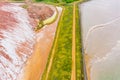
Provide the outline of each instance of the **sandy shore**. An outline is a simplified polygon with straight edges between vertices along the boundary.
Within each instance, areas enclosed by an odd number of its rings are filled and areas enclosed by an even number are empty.
[[[90,77],[91,73],[90,75],[91,66],[90,62],[91,58],[92,57],[86,54],[84,55],[85,59],[86,70],[87,74],[86,73],[87,79],[87,80],[91,80],[91,75]]]

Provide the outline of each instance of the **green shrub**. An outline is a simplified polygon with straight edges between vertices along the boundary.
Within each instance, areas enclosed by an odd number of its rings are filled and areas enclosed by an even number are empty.
[[[43,1],[47,2],[60,3],[67,2],[65,3],[70,3],[75,1],[79,1],[77,0],[35,0],[38,2]]]

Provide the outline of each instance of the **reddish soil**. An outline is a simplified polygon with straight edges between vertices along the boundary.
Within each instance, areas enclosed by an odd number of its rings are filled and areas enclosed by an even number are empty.
[[[43,72],[44,72],[47,62],[48,56],[50,52],[54,39],[57,26],[61,13],[61,10],[57,12],[59,13],[57,20],[53,23],[49,25],[47,25],[37,32],[36,33],[37,38],[36,39],[36,44],[34,48],[34,52],[33,54],[28,62],[27,67],[25,69],[26,75],[24,79],[25,80],[39,80],[41,77]]]
[[[34,51],[33,54],[31,55],[32,52],[31,52],[33,50],[33,46],[31,46],[33,44],[34,41],[31,41],[29,42],[29,40],[28,41],[27,40],[25,42],[23,42],[17,46],[15,51],[22,61],[21,62],[24,61],[22,68],[24,68],[24,73],[21,74],[23,75],[23,80],[39,80],[41,77],[44,70],[44,71],[47,63],[48,55],[49,55],[53,43],[57,26],[61,14],[61,10],[57,12],[59,13],[57,20],[53,23],[49,25],[47,25],[37,32],[36,32],[36,44],[34,45]],[[0,17],[3,17],[0,19],[0,22],[2,22],[0,23],[0,28],[1,28],[1,30],[6,30],[9,27],[10,30],[12,27],[14,27],[15,24],[18,23],[16,20],[16,19],[15,20],[11,13],[8,12],[5,12],[5,11],[3,12],[3,11],[0,11],[0,13],[2,16],[0,16]],[[5,55],[5,53],[4,52],[0,51],[1,54],[0,55],[1,55],[10,61],[11,61],[11,58],[8,55]],[[36,21],[33,20],[30,20],[32,25],[33,24],[34,27],[37,24]],[[11,72],[12,70],[17,69],[18,65],[15,65],[15,68],[11,68]],[[2,36],[2,32],[0,32],[0,38],[4,38],[4,36]],[[19,78],[17,76],[19,74],[19,72],[16,72],[17,75],[15,75],[16,78]],[[27,55],[26,57],[22,57],[24,54],[21,54],[21,53],[25,53],[25,55]],[[0,4],[0,6],[7,4],[8,3]],[[0,46],[1,49],[4,47]],[[26,60],[24,61],[24,58],[26,58]],[[27,60],[27,64],[26,64],[26,60]],[[0,78],[0,80],[4,80]],[[5,26],[9,25],[8,27]],[[20,36],[21,37],[19,34],[17,36]],[[10,32],[10,35],[12,32]],[[10,28],[9,26],[11,26]],[[18,27],[17,25],[16,27]],[[12,38],[14,40],[14,38]],[[4,62],[3,64],[5,64]],[[21,66],[21,64],[19,66]],[[22,32],[22,31],[19,31]],[[14,37],[14,36],[11,36]],[[2,15],[2,14],[4,14]],[[3,23],[1,24],[1,23]],[[11,41],[13,41],[11,40]],[[28,49],[28,48],[30,48]],[[6,68],[6,69],[8,69]],[[3,70],[1,69],[1,70]],[[18,70],[18,71],[20,71]],[[51,13],[50,14],[51,14]],[[4,15],[4,16],[3,16]],[[21,30],[21,29],[20,29]],[[32,30],[31,30],[32,31]],[[29,35],[30,36],[30,35]],[[26,36],[27,37],[27,36]],[[16,43],[16,42],[15,42]],[[29,58],[30,57],[30,58]],[[29,59],[28,58],[29,58]],[[8,64],[7,64],[8,65]],[[21,68],[20,68],[21,69]],[[17,71],[17,70],[16,70]],[[4,71],[3,71],[4,72]],[[14,73],[14,72],[13,73]],[[12,75],[13,76],[13,75]],[[12,79],[12,78],[11,79]],[[22,79],[21,79],[22,80]]]
[[[44,20],[50,17],[54,14],[54,12],[50,7],[45,5],[44,6],[42,5],[37,6],[39,5],[30,5],[29,7],[29,4],[27,9],[29,13],[29,15],[30,17],[35,19]]]
[[[13,14],[12,13],[1,10],[0,11],[0,29],[6,30],[11,28],[10,27],[12,27],[16,24],[14,23],[18,23],[17,22],[13,16]],[[0,6],[3,5],[3,4],[0,4]],[[5,5],[6,4],[4,4],[4,5]],[[9,25],[9,28],[8,26]]]
[[[33,47],[34,41],[33,43],[34,37],[34,33],[32,29],[32,25],[30,25],[30,19],[27,15],[27,14],[26,10],[20,8],[20,7],[7,3],[2,3],[1,1],[0,6],[0,80],[8,80],[8,79],[12,80],[16,80],[21,76],[20,73],[24,74],[23,73],[22,70],[25,65],[25,64],[27,61],[27,60],[33,52]],[[17,10],[17,11],[13,9],[14,8],[18,9]],[[21,18],[21,19],[18,18],[22,17]],[[19,15],[18,13],[19,11]],[[33,24],[32,22],[31,24]]]

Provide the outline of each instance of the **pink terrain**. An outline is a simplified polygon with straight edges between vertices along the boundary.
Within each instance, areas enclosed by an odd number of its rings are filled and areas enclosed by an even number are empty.
[[[55,22],[51,23],[53,24],[46,25],[41,29],[37,32],[36,33],[36,43],[34,47],[34,51],[33,54],[29,60],[27,64],[27,67],[25,69],[26,74],[24,78],[24,80],[37,80],[41,79],[43,73],[45,69],[47,63],[48,57],[49,54],[53,43],[55,37],[55,33],[57,28],[58,22],[59,21],[62,10],[62,9],[61,7],[57,7],[58,12],[58,16]]]
[[[46,66],[47,62],[48,56],[50,52],[54,39],[57,26],[62,10],[62,8],[58,7],[58,16],[55,22],[49,25],[45,25],[42,29],[37,32],[36,33],[33,29],[37,24],[37,23],[34,19],[30,18],[28,13],[27,10],[24,9],[14,4],[4,3],[0,3],[0,80],[39,80],[41,77]]]
[[[20,7],[7,3],[0,3],[0,80],[16,80],[20,79],[20,78],[23,74],[23,68],[25,65],[27,61],[27,60],[32,53],[33,52],[34,38],[35,33],[33,32],[32,28],[34,25],[28,15],[27,11],[24,9]]]

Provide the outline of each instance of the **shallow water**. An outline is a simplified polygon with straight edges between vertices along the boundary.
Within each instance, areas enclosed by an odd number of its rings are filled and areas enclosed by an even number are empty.
[[[90,69],[90,72],[86,74],[89,74],[89,80],[120,80],[120,60],[120,34],[120,1],[118,0],[93,0],[88,2],[81,4],[80,7],[81,11],[82,25],[82,31],[83,31],[82,35],[83,37],[84,53],[86,53],[90,58],[87,64],[85,65],[89,65]]]

